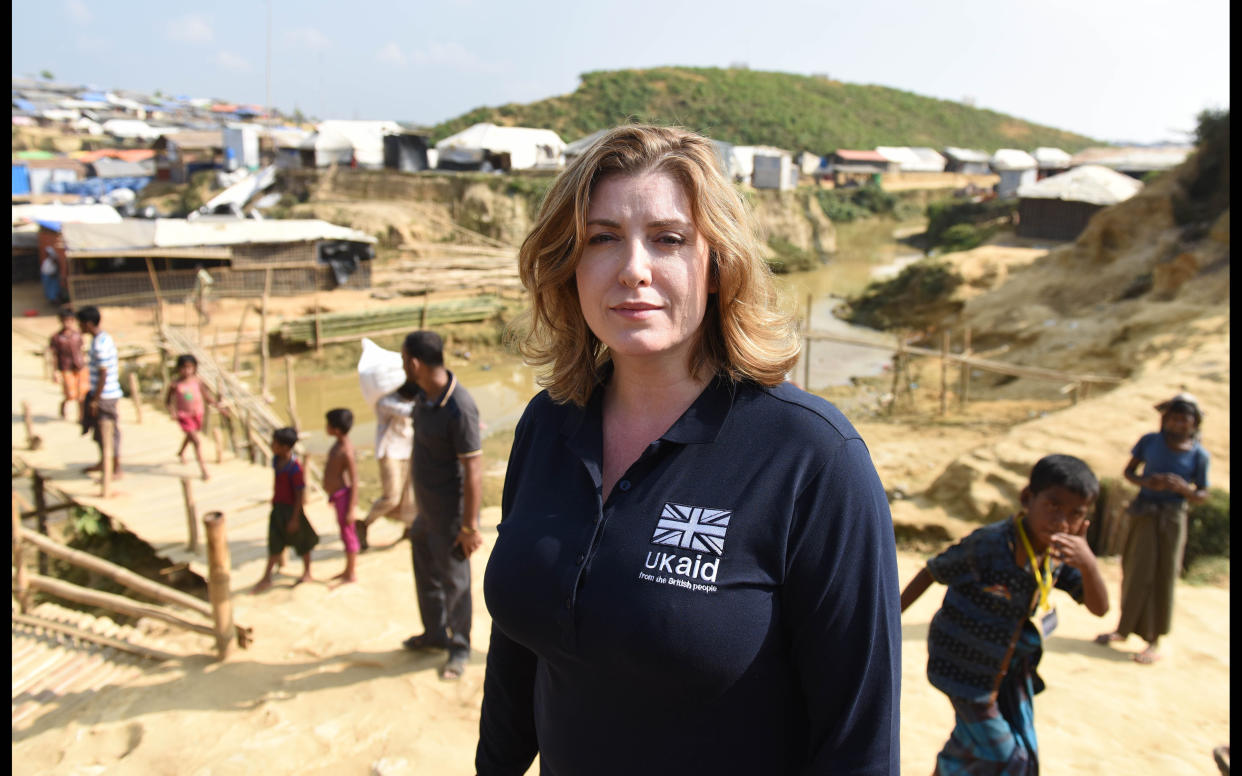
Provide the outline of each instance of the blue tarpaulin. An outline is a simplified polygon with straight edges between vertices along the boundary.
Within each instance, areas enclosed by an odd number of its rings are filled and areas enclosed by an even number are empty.
[[[12,101],[13,106],[23,111],[32,113],[37,111],[37,107],[31,101],[24,99],[14,97]]]
[[[128,188],[137,193],[152,181],[152,177],[127,177],[105,178],[94,177],[78,181],[54,181],[48,184],[47,192],[59,194],[73,194],[98,198],[109,192],[122,188]]]
[[[14,164],[12,167],[12,195],[27,195],[31,194],[31,185],[28,167],[23,164]]]

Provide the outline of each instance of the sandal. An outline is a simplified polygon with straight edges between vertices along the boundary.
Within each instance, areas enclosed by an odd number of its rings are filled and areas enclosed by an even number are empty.
[[[1125,640],[1124,638],[1114,632],[1099,634],[1094,640],[1094,643],[1107,646],[1112,643]]]
[[[1151,665],[1162,659],[1163,655],[1161,653],[1152,651],[1149,649],[1142,652],[1132,655],[1132,659],[1137,663],[1144,665]]]
[[[437,649],[447,649],[447,643],[431,640],[425,632],[411,637],[403,641],[402,645],[405,649],[415,651]]]
[[[444,681],[455,681],[460,679],[464,672],[466,661],[465,657],[456,656],[450,658],[438,671],[439,678]]]

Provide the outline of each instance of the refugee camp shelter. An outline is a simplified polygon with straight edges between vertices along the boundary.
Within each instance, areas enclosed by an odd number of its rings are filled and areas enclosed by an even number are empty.
[[[1061,149],[1053,147],[1038,147],[1031,153],[1037,164],[1037,181],[1068,170],[1072,165],[1072,156]]]
[[[42,195],[48,193],[53,183],[78,181],[88,176],[87,166],[80,161],[69,157],[55,156],[49,158],[36,158],[14,159],[12,163],[13,169],[13,197],[29,197]]]
[[[1033,156],[1019,149],[1002,148],[997,150],[989,160],[989,167],[1001,177],[997,189],[997,196],[1001,198],[1013,197],[1020,186],[1036,181],[1037,163]]]
[[[302,149],[312,151],[310,158],[303,156],[303,166],[324,167],[334,164],[369,169],[382,169],[384,165],[384,136],[390,134],[402,134],[402,127],[393,121],[343,120],[327,120],[316,124],[316,133],[303,143]]]
[[[540,169],[554,170],[563,166],[566,144],[553,130],[522,127],[506,127],[482,121],[436,143],[435,147],[439,154],[438,167],[442,169],[468,170],[491,169],[511,170]]]
[[[384,158],[383,162],[384,168],[406,172],[417,172],[430,169],[428,155],[430,131],[402,125],[399,133],[387,134],[383,136]]]
[[[826,162],[821,155],[806,151],[801,151],[794,155],[794,164],[802,175],[812,176],[819,172]]]
[[[735,182],[747,182],[754,185],[755,161],[757,157],[789,157],[792,165],[792,155],[787,151],[778,147],[755,145],[732,145],[727,149],[728,157],[727,168]],[[763,188],[776,188],[775,179],[769,180],[765,178],[761,182]],[[770,167],[772,162],[764,163]]]
[[[838,149],[828,156],[828,170],[832,176],[834,186],[843,186],[848,184],[869,181],[879,182],[884,174],[894,170],[896,165],[877,150]]]
[[[1016,232],[1018,236],[1058,240],[1073,240],[1079,236],[1092,216],[1099,210],[1130,198],[1142,190],[1143,184],[1131,177],[1099,165],[1083,165],[1045,179],[1022,186],[1017,192],[1019,200],[1019,220]]]
[[[1073,165],[1092,164],[1104,166],[1140,180],[1149,173],[1163,171],[1174,168],[1183,162],[1194,149],[1190,146],[1168,145],[1169,146],[1096,147],[1085,149],[1075,154],[1072,158]]]
[[[60,225],[67,223],[84,223],[105,224],[120,223],[122,218],[115,208],[105,204],[73,204],[54,203],[50,204],[25,204],[12,206],[12,279],[14,283],[39,280],[40,272],[39,267],[48,247],[52,247],[61,266],[62,288],[67,274],[62,245],[60,241]]]
[[[793,163],[791,153],[779,151],[757,151],[753,157],[753,171],[751,177],[751,185],[758,189],[771,189],[783,191],[796,189],[798,178],[798,168]]]
[[[206,216],[195,219],[128,219],[112,224],[63,224],[63,232],[69,269],[67,288],[72,303],[145,304],[154,301],[156,284],[162,297],[180,300],[195,290],[201,268],[211,276],[210,293],[215,296],[234,297],[261,296],[266,286],[273,295],[288,295],[342,287],[370,288],[370,260],[374,258],[375,238],[365,233],[317,220],[255,220]]]
[[[874,149],[895,164],[898,172],[903,173],[923,173],[927,172],[938,173],[945,171],[946,159],[933,149],[925,147],[888,147],[882,146]]]
[[[947,147],[942,150],[947,161],[945,171],[964,174],[975,174],[982,175],[990,173],[989,162],[989,156],[982,150],[953,147]]]
[[[195,130],[181,131],[164,135],[155,140],[150,146],[156,153],[156,179],[176,183],[186,183],[195,172],[206,169],[216,169],[222,165],[224,158],[224,142],[222,129],[210,130]]]

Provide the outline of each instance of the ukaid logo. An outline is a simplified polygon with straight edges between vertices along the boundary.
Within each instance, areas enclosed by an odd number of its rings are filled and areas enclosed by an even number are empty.
[[[727,510],[666,503],[653,533],[651,544],[694,553],[692,557],[687,553],[656,550],[648,552],[644,564],[647,570],[638,573],[641,580],[710,592],[717,590],[715,584],[702,584],[715,582],[732,511]]]

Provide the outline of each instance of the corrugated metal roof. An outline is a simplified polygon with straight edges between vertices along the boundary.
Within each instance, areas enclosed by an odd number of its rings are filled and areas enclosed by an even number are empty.
[[[1139,192],[1144,186],[1140,181],[1106,167],[1095,165],[1083,165],[1035,183],[1019,187],[1016,194],[1020,198],[1052,199],[1081,202],[1105,206],[1112,205],[1130,198]]]
[[[1019,170],[1036,169],[1038,165],[1034,157],[1028,153],[1019,149],[1003,148],[997,150],[988,161],[994,170],[1015,171]]]

